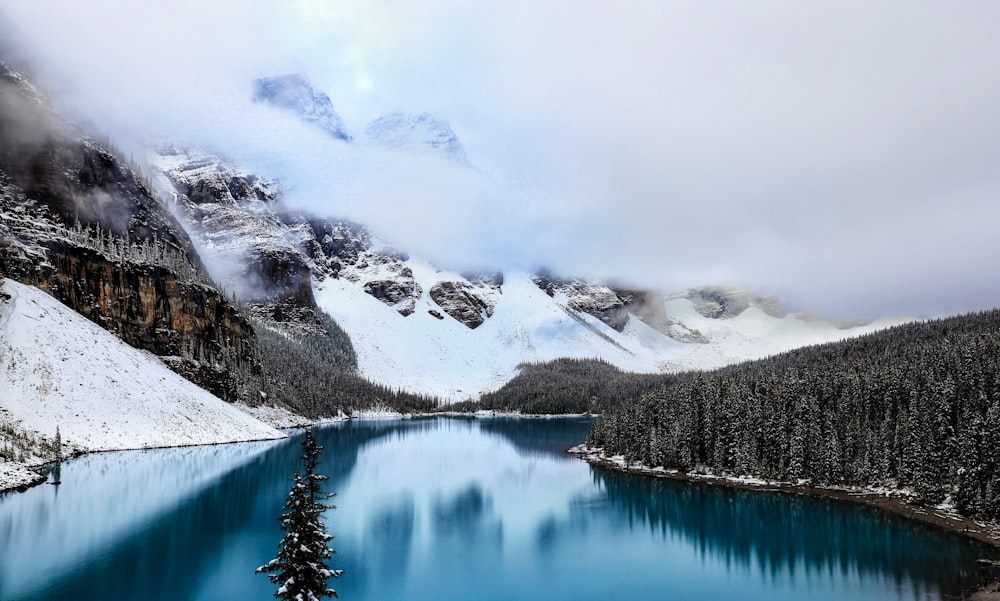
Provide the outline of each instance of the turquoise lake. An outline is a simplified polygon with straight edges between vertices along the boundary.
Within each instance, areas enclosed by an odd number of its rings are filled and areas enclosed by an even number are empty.
[[[854,504],[799,496],[736,490],[622,474],[593,467],[564,452],[586,438],[589,419],[443,418],[355,421],[313,429],[324,450],[319,467],[338,507],[324,515],[337,552],[331,565],[347,573],[331,583],[344,601],[553,600],[920,600],[953,598],[975,583],[974,559],[998,554],[966,539]],[[273,599],[274,585],[253,570],[273,557],[282,534],[278,519],[301,453],[299,431],[287,441],[97,454],[66,462],[60,468],[61,486],[41,485],[24,493],[0,495],[0,600],[251,601]]]

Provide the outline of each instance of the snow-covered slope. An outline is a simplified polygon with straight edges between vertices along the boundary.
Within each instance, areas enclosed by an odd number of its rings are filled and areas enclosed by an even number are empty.
[[[58,425],[64,445],[83,451],[190,445],[281,438],[285,435],[217,398],[169,370],[153,355],[133,348],[38,289],[6,279],[3,287],[11,299],[0,304],[0,407],[23,428],[52,438]]]
[[[493,313],[474,329],[439,312],[441,308],[426,291],[416,298],[413,312],[406,317],[367,294],[356,283],[343,279],[326,279],[315,288],[316,301],[351,335],[361,372],[372,380],[454,401],[477,397],[483,392],[497,388],[515,375],[519,363],[551,360],[562,357],[601,358],[627,371],[650,372],[717,367],[745,359],[757,358],[809,344],[827,342],[865,333],[896,323],[888,321],[845,330],[824,321],[808,321],[792,315],[777,318],[754,306],[727,320],[702,316],[690,300],[676,298],[665,302],[664,309],[673,322],[688,331],[700,332],[706,343],[687,342],[670,337],[638,318],[628,318],[620,332],[591,314],[572,309],[575,299],[555,290],[551,297],[529,273],[507,274],[501,287],[477,287],[477,293],[493,304]],[[439,270],[415,258],[406,261],[420,290],[428,291],[438,281],[466,281],[461,275]]]

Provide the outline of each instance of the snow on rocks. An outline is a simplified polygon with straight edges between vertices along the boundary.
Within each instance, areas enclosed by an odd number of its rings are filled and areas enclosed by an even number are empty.
[[[281,438],[285,435],[173,373],[153,355],[133,348],[39,290],[7,279],[3,287],[12,299],[0,305],[0,404],[24,428],[52,438],[59,426],[64,445],[83,451],[179,446]]]
[[[353,410],[349,419],[396,419],[413,417],[413,414],[404,414],[384,406],[378,407],[378,406],[370,409],[360,410]]]
[[[31,486],[45,480],[46,478],[33,471],[23,464],[7,461],[0,460],[0,491],[17,489]]]

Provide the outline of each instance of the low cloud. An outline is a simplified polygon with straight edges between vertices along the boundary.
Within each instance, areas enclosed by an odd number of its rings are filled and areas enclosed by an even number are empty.
[[[320,213],[357,219],[401,247],[451,267],[549,267],[560,272],[672,289],[708,283],[736,283],[778,295],[790,306],[834,315],[943,314],[994,306],[1000,298],[1000,272],[992,261],[1000,188],[1000,97],[999,5],[896,2],[631,3],[621,8],[598,2],[422,3],[229,0],[140,3],[5,0],[0,10],[39,78],[60,105],[108,132],[127,151],[161,135],[224,153],[285,182],[288,200]],[[449,120],[477,171],[442,161],[333,140],[273,108],[251,103],[251,81],[258,76],[300,71],[329,96],[353,133],[382,113],[430,111]]]

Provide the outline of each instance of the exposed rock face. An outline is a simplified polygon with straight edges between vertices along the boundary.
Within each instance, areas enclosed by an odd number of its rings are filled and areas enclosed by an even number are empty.
[[[48,215],[64,226],[72,226],[76,221],[86,226],[96,226],[116,236],[133,240],[160,239],[193,255],[190,241],[174,218],[166,212],[134,169],[124,163],[108,149],[65,124],[48,108],[34,90],[20,75],[10,71],[0,62],[0,168],[10,195],[18,194],[49,210]]]
[[[329,97],[324,93],[316,91],[301,74],[288,74],[258,79],[254,83],[254,101],[267,103],[290,112],[304,121],[315,125],[335,138],[349,142],[353,138],[348,132],[341,117],[337,114]]]
[[[324,218],[297,211],[289,211],[282,205],[280,189],[273,181],[243,171],[222,158],[198,150],[161,147],[151,157],[152,162],[161,169],[173,185],[172,193],[215,279],[249,303],[254,316],[286,315],[317,310],[312,292],[313,279],[342,278],[361,284],[366,292],[406,316],[411,315],[422,292],[402,254],[377,243],[365,228],[347,221]],[[197,202],[187,195],[186,191],[195,191]]]
[[[353,266],[357,264],[364,253],[370,249],[372,244],[371,235],[364,227],[347,221],[326,219],[305,215],[289,216],[289,220],[293,223],[293,227],[301,232],[303,240],[303,248],[316,267],[318,277],[339,277],[341,270],[346,266]]]
[[[438,305],[449,315],[473,330],[484,323],[485,319],[493,315],[494,307],[493,303],[477,294],[474,286],[463,282],[439,282],[430,289],[429,293],[433,301]]]
[[[235,294],[244,302],[252,304],[281,303],[291,299],[305,307],[315,307],[311,287],[311,274],[309,260],[302,252],[300,234],[292,230],[278,213],[280,190],[275,182],[238,169],[216,156],[194,150],[184,150],[171,146],[160,146],[153,158],[174,187],[169,193],[209,266],[213,278]]]
[[[111,151],[69,127],[55,116],[22,77],[0,65],[0,273],[40,288],[112,332],[132,346],[188,363],[186,376],[227,400],[235,400],[241,393],[233,375],[244,360],[248,367],[253,333],[248,324],[218,290],[213,288],[186,232],[149,190],[149,185]],[[217,369],[201,369],[217,363]]]
[[[448,122],[429,113],[412,114],[394,113],[379,118],[366,125],[365,133],[371,140],[384,147],[407,152],[437,155],[461,165],[470,165],[464,148]]]
[[[735,287],[719,286],[691,289],[678,296],[691,300],[698,312],[705,317],[716,319],[725,319],[735,317],[751,307],[757,307],[772,317],[781,318],[789,314],[778,300],[767,296],[754,295],[745,290]]]
[[[556,278],[547,273],[534,276],[534,282],[551,296],[558,294],[565,295],[568,307],[575,311],[590,314],[617,331],[622,332],[629,321],[629,314],[617,293],[609,287],[603,284],[578,280],[564,280]]]
[[[187,199],[192,210],[203,204],[218,204],[228,206],[236,206],[242,201],[251,199],[266,202],[274,201],[280,193],[276,182],[261,178],[255,174],[234,169],[210,154],[181,149],[172,145],[166,144],[156,148],[156,153],[171,165],[172,179],[178,193]]]
[[[397,279],[375,280],[368,281],[364,285],[364,291],[386,304],[393,307],[403,316],[407,316],[413,313],[415,309],[415,301],[420,295],[422,291],[412,278],[401,280]]]

